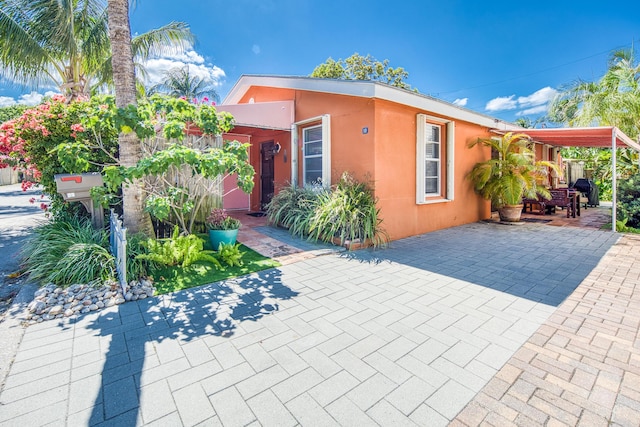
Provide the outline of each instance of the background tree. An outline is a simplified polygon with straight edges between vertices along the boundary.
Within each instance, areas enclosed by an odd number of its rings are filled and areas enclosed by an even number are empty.
[[[133,112],[136,108],[136,85],[129,17],[129,0],[108,0],[108,24],[112,53],[113,78],[116,100],[116,106],[121,109],[128,109]],[[149,215],[144,211],[145,203],[141,179],[136,179],[129,185],[124,184],[122,188],[123,196],[123,223],[132,235],[141,232],[152,235],[153,229]],[[124,167],[133,167],[142,157],[142,149],[138,135],[134,131],[125,132],[121,131],[118,138],[120,165]]]
[[[111,52],[108,28],[108,19],[105,0],[0,0],[0,75],[10,81],[35,87],[55,85],[64,94],[71,98],[90,94],[91,88],[112,82]],[[194,42],[194,38],[185,23],[174,22],[134,38],[131,44],[135,55],[141,61],[153,55],[184,48]]]
[[[206,97],[210,98],[216,102],[219,102],[219,96],[215,89],[212,81],[195,76],[191,73],[188,64],[183,67],[174,68],[166,72],[163,77],[163,81],[159,84],[151,88],[150,93],[164,93],[176,97],[183,97],[188,100],[199,99]]]
[[[558,94],[550,105],[549,116],[553,121],[567,124],[571,126],[588,126],[597,125],[618,127],[629,136],[636,139],[640,136],[640,65],[636,62],[633,50],[620,50],[612,53],[606,73],[597,82],[591,82],[579,80],[567,86]]]
[[[413,88],[404,81],[408,78],[408,73],[401,67],[394,68],[389,66],[389,61],[386,59],[381,62],[377,60],[370,55],[362,56],[357,53],[355,53],[344,60],[340,59],[336,61],[329,57],[325,63],[319,64],[310,75],[311,77],[353,80],[370,80],[383,82],[399,88],[410,90]]]
[[[592,82],[579,80],[567,86],[555,97],[550,106],[548,116],[549,120],[571,126],[616,126],[633,139],[640,139],[640,64],[637,63],[632,49],[613,51],[610,57],[607,72],[597,81]],[[601,200],[610,200],[612,195],[611,149],[579,148],[563,149],[562,154],[564,158],[583,160],[588,169],[593,169],[593,177],[599,188]],[[618,149],[616,153],[618,169],[617,173],[626,178],[638,172],[638,153],[630,149]]]

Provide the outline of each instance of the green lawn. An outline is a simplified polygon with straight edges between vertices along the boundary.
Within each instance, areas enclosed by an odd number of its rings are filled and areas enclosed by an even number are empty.
[[[242,260],[243,265],[239,267],[231,267],[221,262],[223,269],[219,269],[214,265],[208,262],[197,262],[186,268],[177,266],[173,267],[163,267],[152,271],[151,274],[154,279],[154,284],[157,290],[157,294],[164,294],[176,291],[211,283],[234,277],[240,276],[267,269],[280,266],[278,262],[263,256],[241,244],[240,250],[243,254]],[[205,249],[210,249],[207,238],[205,246]]]

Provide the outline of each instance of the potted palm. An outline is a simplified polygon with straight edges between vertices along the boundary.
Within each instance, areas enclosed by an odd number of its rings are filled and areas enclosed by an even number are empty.
[[[470,147],[480,144],[491,148],[495,154],[492,159],[476,164],[470,172],[468,176],[473,183],[476,191],[484,198],[492,201],[492,205],[498,208],[501,221],[514,222],[519,221],[523,207],[522,201],[523,197],[536,199],[538,195],[550,199],[549,190],[541,183],[547,175],[550,168],[559,172],[558,166],[554,162],[546,161],[535,161],[534,153],[530,147],[531,141],[530,137],[523,133],[508,132],[499,139],[479,139],[471,143]]]
[[[214,208],[207,218],[205,223],[208,230],[210,242],[214,250],[218,250],[221,243],[230,244],[235,244],[241,223],[238,219],[231,217],[224,209]]]

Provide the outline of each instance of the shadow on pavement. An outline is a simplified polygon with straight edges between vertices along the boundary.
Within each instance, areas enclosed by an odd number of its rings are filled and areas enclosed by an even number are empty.
[[[543,225],[509,225],[482,223],[475,223],[394,241],[387,249],[346,252],[341,255],[360,262],[375,263],[394,262],[441,275],[451,279],[464,281],[556,307],[578,286],[619,238],[619,234],[600,230],[569,227],[555,227]]]
[[[86,329],[96,331],[101,337],[107,337],[109,345],[101,376],[102,380],[89,421],[89,425],[135,425],[139,417],[141,388],[153,381],[154,368],[162,362],[163,378],[167,376],[167,370],[180,368],[170,363],[172,359],[182,357],[182,344],[208,336],[232,337],[242,322],[255,321],[266,315],[279,310],[279,302],[296,297],[298,293],[283,285],[280,272],[277,268],[256,273],[252,275],[161,296],[124,304],[91,320]]]

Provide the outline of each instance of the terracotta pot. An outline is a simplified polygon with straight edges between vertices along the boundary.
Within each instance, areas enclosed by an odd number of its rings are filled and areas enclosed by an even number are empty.
[[[501,221],[508,222],[520,222],[521,215],[523,208],[523,204],[519,204],[517,205],[505,205],[498,210]]]

